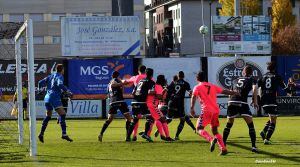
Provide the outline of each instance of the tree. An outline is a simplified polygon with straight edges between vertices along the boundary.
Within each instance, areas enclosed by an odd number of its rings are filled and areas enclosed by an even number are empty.
[[[272,0],[272,34],[274,38],[278,32],[288,26],[291,26],[295,24],[295,17],[292,12],[292,5],[290,1],[291,0]]]
[[[220,15],[223,16],[234,16],[234,0],[219,0],[219,3],[222,5],[222,9],[220,9]]]
[[[244,15],[261,15],[262,11],[262,7],[261,2],[260,0],[242,0],[241,3],[241,14]]]
[[[296,55],[300,53],[300,45],[298,44],[300,40],[300,27],[299,25],[296,25],[292,26],[288,26],[278,31],[276,36],[274,38],[273,36],[272,47],[272,51],[274,55]]]
[[[243,15],[260,15],[261,13],[261,1],[259,0],[240,0],[240,14]],[[219,2],[222,6],[222,10],[221,8],[220,13],[222,16],[233,16],[235,11],[234,10],[234,6],[235,0],[219,0]]]

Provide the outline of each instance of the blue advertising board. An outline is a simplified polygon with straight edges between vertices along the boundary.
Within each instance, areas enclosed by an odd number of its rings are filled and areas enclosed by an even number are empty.
[[[111,79],[112,72],[116,70],[120,72],[120,78],[129,77],[133,74],[133,59],[91,59],[89,60],[69,60],[68,65],[68,77],[69,87],[75,96],[75,98],[96,98],[100,95],[107,95],[107,86]],[[125,88],[124,93],[131,93],[131,88]]]
[[[280,76],[284,79],[285,83],[287,83],[289,78],[292,77],[295,81],[296,83],[300,84],[300,56],[278,56],[277,59],[277,71]],[[284,95],[286,94],[282,91],[280,91],[280,95]],[[300,94],[300,90],[297,90],[297,95],[299,96]]]

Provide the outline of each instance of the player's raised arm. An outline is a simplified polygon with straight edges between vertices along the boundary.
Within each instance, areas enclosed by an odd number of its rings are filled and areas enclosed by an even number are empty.
[[[221,94],[228,95],[238,95],[239,97],[240,93],[238,93],[238,92],[226,89],[223,89],[221,93]]]
[[[41,90],[39,89],[43,87],[46,86],[49,76],[46,77],[38,82],[38,90]]]

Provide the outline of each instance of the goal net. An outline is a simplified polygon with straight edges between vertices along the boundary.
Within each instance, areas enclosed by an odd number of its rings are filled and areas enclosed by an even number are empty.
[[[36,129],[35,94],[34,60],[33,39],[32,20],[28,20],[23,23],[0,23],[0,71],[1,80],[0,88],[2,93],[0,105],[0,146],[4,152],[0,151],[0,157],[2,154],[7,158],[15,158],[24,155],[29,151],[31,157],[37,154],[35,133]]]

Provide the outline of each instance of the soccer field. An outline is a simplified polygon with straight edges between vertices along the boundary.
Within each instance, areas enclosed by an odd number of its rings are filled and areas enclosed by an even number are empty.
[[[28,157],[28,153],[22,149],[21,153],[17,148],[14,150],[0,148],[0,166],[67,166],[123,166],[173,166],[247,166],[268,165],[279,166],[288,165],[295,166],[300,164],[300,137],[299,132],[300,117],[280,117],[274,134],[272,138],[273,145],[263,145],[261,138],[258,134],[263,127],[267,118],[263,118],[255,118],[254,121],[257,134],[257,145],[261,153],[257,154],[250,152],[250,142],[247,125],[241,118],[236,119],[235,124],[232,129],[229,137],[228,146],[229,155],[223,156],[218,156],[219,150],[217,149],[212,154],[209,150],[209,144],[194,133],[190,127],[186,125],[181,135],[181,141],[177,141],[172,143],[166,143],[155,137],[154,143],[149,143],[140,138],[135,142],[125,143],[125,122],[123,119],[115,120],[106,131],[102,143],[98,142],[97,137],[104,120],[67,120],[68,132],[70,136],[75,142],[69,143],[60,139],[61,133],[60,126],[56,124],[55,120],[50,121],[48,128],[45,134],[45,144],[38,143],[38,156],[35,158]],[[170,132],[173,137],[179,120],[174,120],[170,125]],[[226,119],[222,118],[220,132],[222,132]],[[39,131],[42,121],[38,121],[37,131]],[[194,124],[197,119],[193,119]]]

